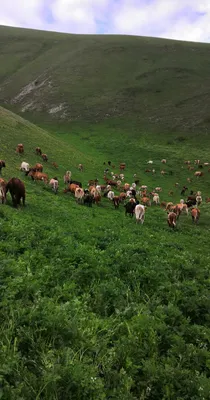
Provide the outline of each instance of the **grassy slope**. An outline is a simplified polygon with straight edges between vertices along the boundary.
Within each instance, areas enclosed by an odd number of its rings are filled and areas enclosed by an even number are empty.
[[[201,218],[198,226],[193,226],[190,217],[181,216],[177,231],[173,232],[167,228],[165,211],[155,207],[148,209],[144,226],[138,226],[129,218],[125,218],[122,205],[118,211],[104,198],[100,206],[92,209],[76,205],[73,197],[62,194],[62,178],[64,170],[72,169],[74,179],[82,179],[83,185],[90,178],[103,176],[103,162],[107,154],[116,165],[122,159],[127,162],[126,180],[131,181],[134,172],[151,188],[158,183],[163,186],[162,200],[168,200],[168,191],[178,179],[184,184],[189,173],[182,166],[184,153],[188,159],[194,159],[197,149],[185,143],[167,146],[163,139],[155,147],[150,140],[146,141],[142,134],[140,143],[127,143],[125,148],[121,130],[110,131],[107,139],[104,127],[91,127],[77,135],[77,131],[72,130],[69,136],[60,133],[55,137],[1,107],[0,111],[1,147],[0,158],[5,158],[7,168],[3,171],[4,177],[18,176],[25,181],[27,192],[27,208],[17,211],[11,208],[11,204],[0,207],[1,225],[0,237],[1,281],[1,373],[3,399],[107,399],[146,399],[149,392],[152,399],[208,399],[210,390],[209,381],[209,356],[208,347],[210,334],[209,319],[209,207],[205,203],[201,207]],[[23,159],[33,164],[40,159],[34,155],[34,149],[38,144],[49,156],[49,163],[56,160],[61,167],[55,172],[61,183],[59,194],[55,196],[41,184],[35,184],[21,174],[18,167]],[[206,171],[202,181],[193,181],[193,189],[201,188],[204,196],[209,193],[209,175]],[[174,172],[173,177],[160,177],[162,153],[167,154],[168,163],[165,168]],[[149,156],[153,157],[157,174],[154,178],[145,174],[146,161]],[[25,157],[15,155],[14,148],[19,141],[25,144]],[[78,172],[75,167],[81,160],[85,167],[84,175]],[[56,174],[49,164],[45,169],[51,177]],[[208,160],[208,150],[201,149],[203,160]],[[180,199],[180,189],[176,190],[173,200]],[[117,142],[116,132],[121,133]]]
[[[209,44],[187,43],[161,39],[119,36],[89,35],[69,35],[4,27],[0,28],[0,100],[3,105],[11,106],[19,112],[24,109],[29,111],[37,116],[37,111],[42,112],[45,120],[49,110],[62,104],[64,109],[54,114],[48,114],[48,119],[57,119],[62,118],[60,122],[69,121],[99,121],[113,117],[130,118],[145,127],[151,126],[156,132],[177,130],[187,132],[208,132],[209,126],[209,87],[210,83],[208,54]],[[28,84],[37,80],[29,94],[16,98]]]

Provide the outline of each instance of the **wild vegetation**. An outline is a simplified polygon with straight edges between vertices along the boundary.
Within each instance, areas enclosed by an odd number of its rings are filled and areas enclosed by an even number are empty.
[[[187,132],[175,126],[175,114],[166,115],[163,132],[158,125],[149,125],[145,116],[151,110],[158,114],[151,94],[146,99],[151,102],[143,117],[136,121],[129,110],[125,114],[96,124],[86,120],[77,121],[59,120],[38,110],[25,114],[34,124],[4,108],[0,108],[0,158],[5,160],[6,168],[2,170],[3,178],[19,177],[26,185],[26,208],[14,209],[8,193],[7,205],[0,205],[0,320],[1,324],[0,347],[0,398],[12,400],[20,399],[85,400],[111,399],[134,400],[193,400],[210,398],[210,340],[209,251],[210,209],[204,198],[210,196],[208,168],[204,168],[204,176],[196,179],[183,160],[209,161],[209,139],[203,123],[201,131]],[[181,215],[176,230],[169,229],[165,209],[153,205],[147,208],[144,225],[138,225],[133,218],[125,217],[123,204],[116,211],[109,199],[102,198],[102,203],[91,208],[76,204],[73,194],[64,194],[63,174],[67,170],[71,170],[73,179],[78,179],[86,188],[89,179],[97,178],[103,183],[104,162],[111,160],[117,173],[120,162],[126,162],[125,181],[132,183],[134,172],[151,190],[156,186],[162,186],[161,201],[179,202],[181,186],[187,185],[189,190],[201,190],[203,201],[200,207],[201,215],[198,225],[193,224],[190,216]],[[67,59],[66,47],[70,41],[81,41],[101,40],[112,55],[110,40],[141,41],[150,39],[70,36],[45,33],[44,40],[40,32],[17,30],[0,28],[10,44],[6,60],[12,60],[16,49],[16,64],[5,60],[0,67],[9,86],[2,86],[0,94],[7,101],[17,95],[19,88],[10,86],[9,78],[22,87],[30,82],[26,78],[26,68],[39,76],[42,66],[40,58],[34,59],[35,46],[38,55],[41,43],[50,44],[54,53],[53,40],[63,40],[54,46]],[[32,165],[42,160],[34,152],[39,145],[50,160],[44,164],[44,170],[50,177],[57,176],[60,184],[57,196],[41,182],[36,183],[19,170],[22,160]],[[167,42],[168,52],[172,51],[169,42],[150,40],[158,44],[157,53],[147,55],[149,60],[157,60]],[[204,70],[207,45],[192,45],[203,54],[204,59],[200,59],[200,69],[193,64],[198,76]],[[149,158],[154,161],[155,175],[145,172]],[[25,155],[17,155],[15,151],[17,143],[24,143]],[[161,158],[167,158],[166,175],[161,176]],[[196,118],[196,111],[192,105],[185,116],[190,127],[189,113]],[[20,113],[20,103],[6,105]],[[54,93],[56,101],[63,90],[59,79],[58,92]],[[192,44],[180,44],[173,42],[173,46],[191,48]],[[43,103],[51,105],[46,91],[46,97],[42,92]],[[96,95],[94,110],[101,107],[100,100]],[[77,95],[82,105],[86,90]],[[84,164],[84,173],[77,170],[78,163]],[[159,101],[159,112],[164,109],[163,98]],[[97,94],[97,82],[93,79],[93,92]],[[58,162],[58,170],[52,167],[52,162]],[[203,109],[197,108],[197,115],[202,115]],[[171,189],[175,194],[171,197],[167,194]],[[41,35],[43,41],[37,41],[37,35]],[[30,55],[25,52],[27,42]],[[81,46],[80,60],[84,60]],[[65,81],[65,67],[61,78]],[[85,71],[81,63],[81,76]],[[192,177],[192,183],[187,182],[188,177]],[[180,113],[180,122],[185,118]],[[170,135],[166,130],[170,124]],[[167,102],[171,98],[168,91]]]

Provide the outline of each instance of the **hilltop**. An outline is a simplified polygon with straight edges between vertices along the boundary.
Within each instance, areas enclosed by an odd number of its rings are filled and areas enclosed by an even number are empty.
[[[208,132],[210,120],[209,112],[210,102],[209,54],[210,45],[144,37],[108,35],[80,35],[64,34],[6,27],[0,26],[0,101],[2,105],[11,108],[19,113],[28,113],[35,118],[42,114],[44,120],[64,122],[99,122],[105,120],[118,119],[121,126],[126,118],[132,119],[133,124],[148,128],[154,131]]]

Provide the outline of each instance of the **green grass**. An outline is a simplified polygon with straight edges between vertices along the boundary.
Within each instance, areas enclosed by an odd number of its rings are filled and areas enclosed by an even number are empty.
[[[189,172],[183,161],[199,159],[203,162],[209,161],[209,77],[208,44],[189,43],[150,38],[117,36],[69,35],[4,27],[0,27],[0,101],[4,108],[0,107],[0,159],[5,159],[6,167],[2,172],[5,179],[16,176],[24,181],[26,188],[26,207],[14,210],[9,193],[7,204],[0,207],[0,398],[4,400],[107,400],[187,400],[210,399],[210,328],[209,263],[210,205],[202,202],[200,222],[194,227],[190,216],[181,215],[176,229],[172,232],[167,225],[167,215],[163,209],[154,206],[147,208],[144,226],[137,225],[134,219],[125,216],[123,205],[117,211],[105,197],[99,206],[88,207],[76,204],[73,195],[63,193],[63,175],[66,170],[72,170],[72,178],[81,181],[86,188],[88,180],[97,178],[103,183],[104,163],[111,159],[114,172],[118,173],[119,163],[126,162],[125,182],[133,183],[133,173],[151,190],[158,186],[163,187],[159,200],[179,202],[181,187],[187,184],[189,190],[201,190],[203,199],[210,196],[210,174],[207,166],[201,179],[194,178],[194,171]],[[18,170],[23,159],[33,165],[41,160],[34,152],[38,145],[49,158],[48,163],[44,164],[44,171],[51,177],[57,176],[60,183],[58,196],[41,182],[35,183]],[[37,81],[32,91],[17,98],[25,86]],[[149,158],[154,161],[155,175],[145,172]],[[25,145],[25,154],[21,156],[15,153],[16,145],[21,142]],[[48,110],[61,104],[65,105],[61,112],[50,114]],[[83,174],[76,169],[80,162],[85,166]],[[59,170],[52,168],[52,162],[58,162]],[[159,173],[164,168],[168,174],[164,177]],[[168,163],[163,166],[160,161],[164,157]],[[187,183],[187,177],[192,177],[192,184]],[[169,190],[175,191],[171,198],[168,194]]]
[[[168,139],[161,134],[158,143],[152,142],[152,135],[145,135],[142,130],[138,139],[134,128],[130,130],[130,140],[125,141],[125,129],[113,124],[112,129],[105,124],[73,126],[69,135],[65,127],[53,127],[43,121],[44,130],[4,109],[0,108],[1,149],[0,158],[5,159],[7,167],[2,172],[6,179],[17,175],[26,185],[26,208],[18,210],[12,208],[9,194],[7,204],[0,207],[0,278],[1,282],[0,309],[1,333],[0,359],[1,397],[5,399],[116,399],[208,399],[210,390],[209,376],[210,365],[209,340],[210,336],[209,315],[209,232],[210,215],[209,204],[201,204],[201,217],[198,226],[193,226],[190,216],[181,215],[176,231],[170,230],[167,225],[165,212],[158,207],[147,208],[144,226],[138,226],[133,218],[125,217],[123,206],[115,210],[108,200],[103,198],[101,205],[90,208],[76,204],[73,195],[64,195],[62,179],[65,170],[72,170],[74,179],[80,179],[85,187],[88,179],[98,177],[103,184],[104,161],[110,158],[117,167],[120,161],[126,161],[125,181],[131,182],[134,171],[150,189],[157,185],[162,185],[161,200],[170,200],[167,190],[174,189],[173,202],[180,200],[180,189],[190,175],[183,163],[184,159],[193,159],[202,154],[202,161],[208,161],[208,149],[203,145],[198,153],[194,143],[196,137],[172,144],[167,144]],[[17,169],[23,159],[31,164],[40,161],[33,151],[39,145],[49,155],[49,162],[43,167],[50,177],[57,175],[61,183],[57,197],[41,183],[34,183]],[[193,179],[191,187],[195,190],[201,189],[203,197],[209,194],[209,174],[206,170],[202,180]],[[173,170],[173,176],[160,176],[162,165],[159,160],[166,155],[167,160],[166,171]],[[144,172],[148,158],[153,158],[156,175],[152,176]],[[24,157],[14,153],[18,142],[24,143],[25,151]],[[76,167],[80,161],[84,164],[85,171],[81,174]],[[51,164],[55,160],[60,166],[56,173]],[[181,186],[175,190],[174,183],[178,181]]]
[[[144,37],[109,35],[72,35],[12,28],[0,26],[0,101],[3,106],[11,107],[18,112],[29,112],[36,116],[40,113],[44,116],[44,120],[65,121],[71,122],[76,121],[98,122],[115,118],[132,118],[133,124],[158,132],[167,132],[175,131],[207,133],[209,129],[209,61],[208,57],[209,49],[209,44],[192,43]],[[63,109],[53,114],[49,114],[50,110],[61,105]],[[23,89],[29,84],[33,84],[29,93],[24,93]]]

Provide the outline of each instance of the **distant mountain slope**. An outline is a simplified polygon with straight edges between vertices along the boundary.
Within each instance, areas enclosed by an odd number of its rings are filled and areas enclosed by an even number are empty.
[[[154,124],[160,129],[185,131],[189,130],[208,131],[210,120],[209,110],[210,104],[210,88],[209,61],[210,45],[205,44],[182,42],[160,39],[126,36],[104,35],[72,35],[5,27],[0,26],[0,101],[3,106],[12,107],[19,112],[29,111],[35,113],[42,112],[49,117],[64,121],[72,121],[76,120],[97,122],[111,117],[132,117],[143,125]]]

